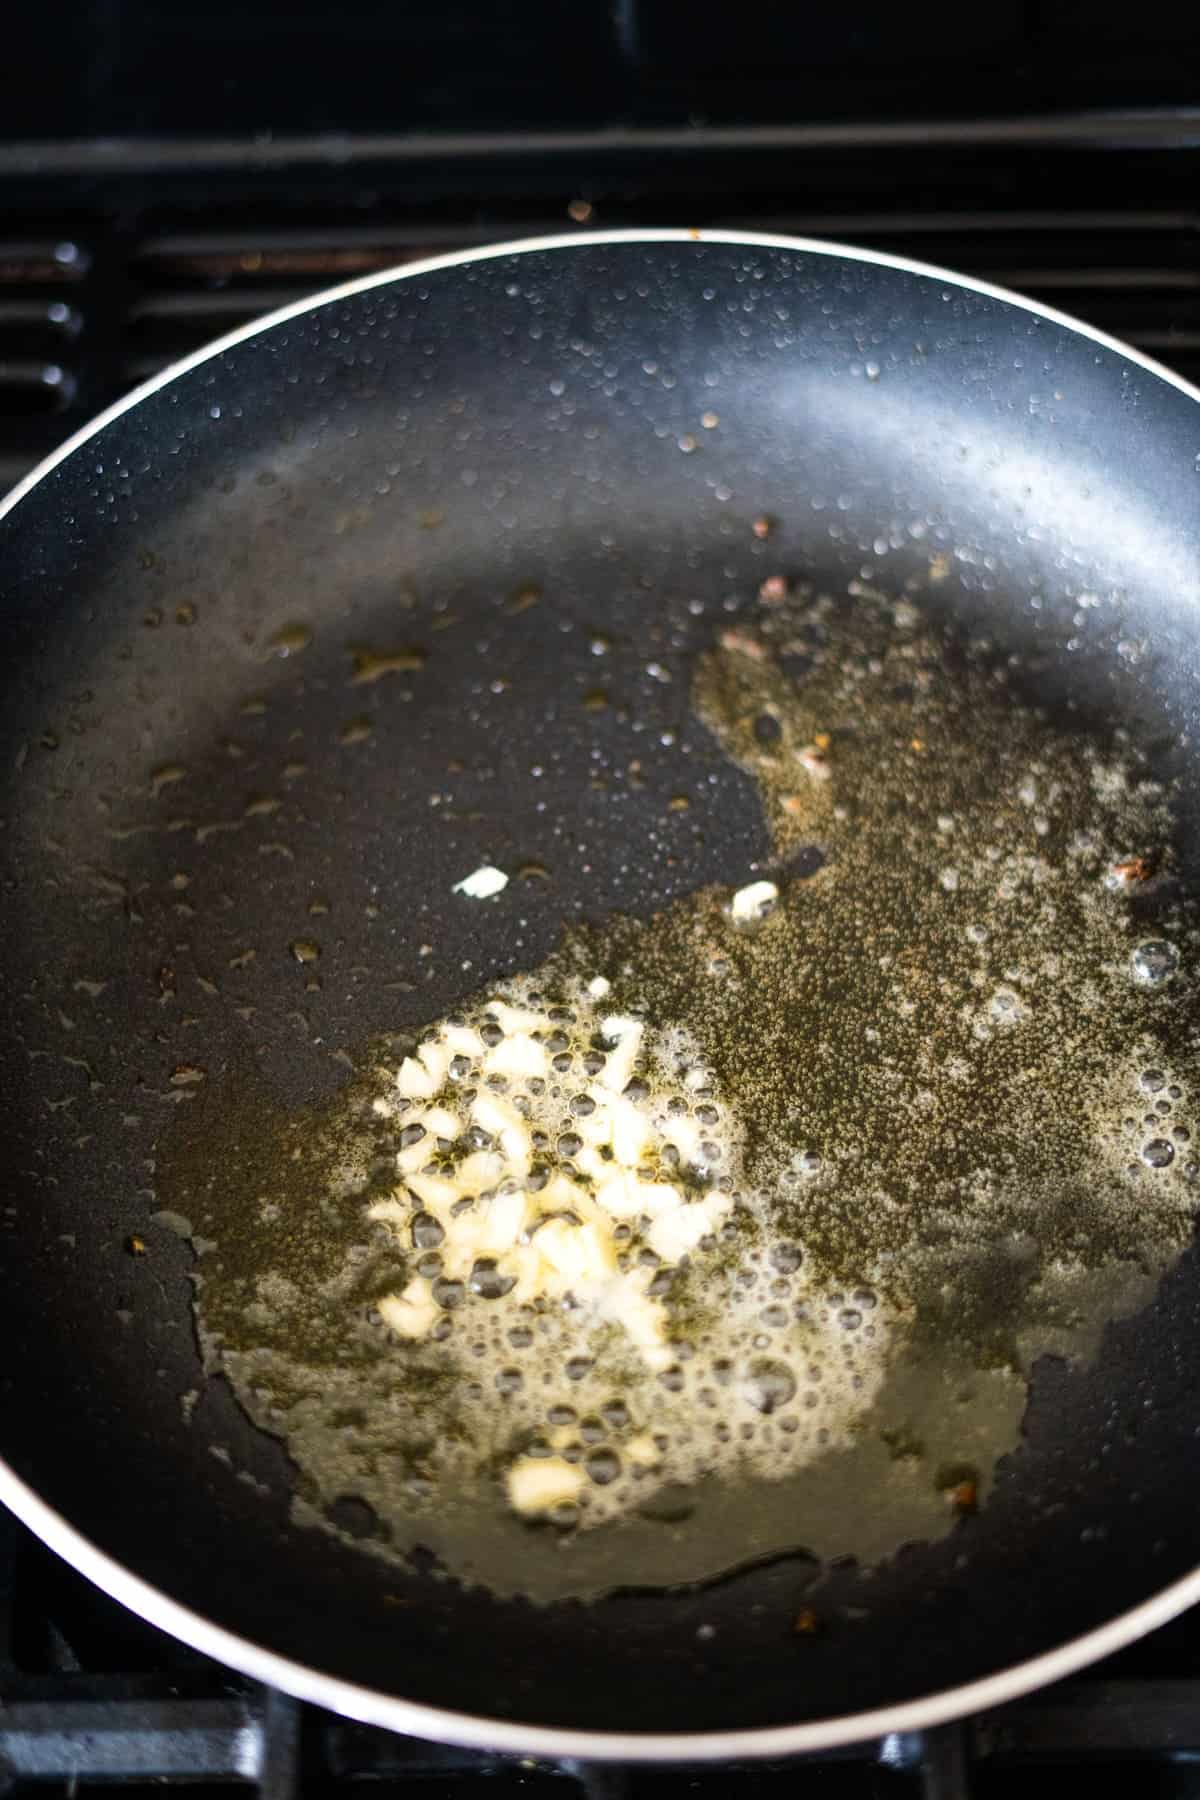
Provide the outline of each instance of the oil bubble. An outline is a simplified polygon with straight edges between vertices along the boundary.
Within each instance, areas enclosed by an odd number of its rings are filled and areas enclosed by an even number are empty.
[[[742,1386],[743,1395],[750,1405],[766,1416],[787,1404],[796,1394],[796,1379],[790,1368],[782,1362],[760,1358],[752,1362]]]
[[[1165,940],[1146,940],[1137,946],[1131,957],[1131,966],[1134,979],[1145,985],[1158,985],[1166,981],[1178,970],[1180,956],[1174,946]]]
[[[598,1485],[604,1486],[616,1480],[621,1472],[621,1462],[616,1453],[607,1447],[591,1451],[584,1459],[584,1468],[590,1479]]]

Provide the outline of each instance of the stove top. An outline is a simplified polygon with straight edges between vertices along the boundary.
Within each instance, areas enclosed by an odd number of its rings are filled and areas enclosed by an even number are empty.
[[[854,25],[824,23],[803,82],[781,56],[777,9],[757,0],[730,10],[668,0],[656,8],[580,4],[571,42],[581,65],[559,86],[529,74],[563,59],[558,7],[526,6],[510,43],[496,22],[467,28],[451,6],[406,50],[401,104],[384,105],[386,31],[378,8],[347,4],[329,68],[365,65],[363,99],[350,118],[309,82],[293,94],[269,56],[265,4],[147,10],[99,0],[60,18],[26,7],[15,24],[29,77],[8,108],[0,150],[0,490],[127,388],[224,331],[328,284],[433,252],[555,230],[680,223],[802,233],[870,245],[984,276],[1079,315],[1200,382],[1200,114],[1171,108],[1189,64],[1170,32],[1200,31],[1188,15],[1153,6],[1104,31],[1079,6],[996,8],[971,21],[935,5],[890,87],[879,58],[908,20],[875,2],[855,9]],[[643,1794],[720,1793],[733,1779],[781,1794],[814,1785],[823,1796],[1044,1796],[1086,1779],[1090,1795],[1200,1795],[1200,1620],[1185,1617],[1081,1678],[965,1724],[752,1771],[607,1769],[510,1761],[416,1742],[338,1720],[261,1689],[161,1636],[88,1586],[10,1520],[0,1518],[0,1785],[46,1784],[73,1797],[80,1781],[119,1781],[138,1792],[181,1780],[205,1790],[253,1784],[269,1799],[420,1781],[428,1794]],[[1087,41],[1057,93],[1040,88],[1036,42],[1069,30]],[[1005,111],[992,74],[964,88],[952,79],[987,56],[997,32],[1013,51]],[[848,109],[836,32],[867,34],[866,76]],[[312,47],[325,27],[314,0],[288,7],[287,32]],[[157,90],[150,76],[187,54],[191,97],[180,100],[179,69]],[[972,120],[946,120],[952,99],[971,102]],[[48,88],[37,73],[52,66],[72,76]],[[1154,82],[1138,75],[1157,45]],[[478,72],[495,53],[491,86]]]
[[[318,1794],[346,1800],[368,1782],[379,1795],[411,1782],[429,1796],[509,1795],[641,1800],[727,1792],[730,1781],[753,1782],[765,1800],[814,1785],[821,1796],[978,1800],[1021,1793],[1022,1800],[1060,1800],[1065,1780],[1086,1780],[1090,1797],[1200,1795],[1200,1621],[1187,1616],[1085,1674],[999,1711],[924,1734],[898,1734],[847,1750],[742,1768],[628,1769],[496,1757],[413,1740],[336,1718],[235,1675],[137,1620],[56,1559],[13,1520],[0,1518],[0,1783],[50,1785],[72,1800],[80,1783],[121,1783],[136,1799],[170,1781],[206,1790],[251,1785],[267,1800]]]
[[[888,120],[871,125],[609,126],[601,129],[443,134],[0,143],[0,483],[5,485],[127,388],[213,338],[288,301],[359,274],[457,247],[576,228],[682,224],[817,235],[913,256],[1005,284],[1086,319],[1200,380],[1200,115],[1162,112],[928,124]]]

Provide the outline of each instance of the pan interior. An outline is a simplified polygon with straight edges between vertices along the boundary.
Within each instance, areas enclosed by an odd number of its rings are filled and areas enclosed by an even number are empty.
[[[5,981],[10,1253],[0,1273],[6,1339],[0,1431],[8,1460],[83,1532],[175,1598],[302,1663],[440,1707],[551,1724],[632,1730],[769,1726],[897,1700],[990,1672],[1095,1625],[1191,1566],[1196,1284],[1189,1256],[1144,1315],[1110,1330],[1093,1365],[1041,1370],[1021,1446],[979,1518],[867,1575],[846,1567],[823,1578],[821,1641],[799,1642],[789,1629],[815,1570],[786,1558],[712,1589],[543,1610],[462,1589],[425,1568],[402,1574],[290,1521],[287,1459],[199,1369],[190,1313],[192,1251],[152,1217],[169,1133],[222,1082],[288,1108],[332,1095],[367,1042],[441,1014],[478,986],[548,955],[566,922],[658,908],[708,882],[736,883],[770,848],[752,783],[721,754],[687,707],[691,661],[778,566],[842,593],[855,580],[897,591],[946,558],[927,604],[1022,658],[1030,693],[1064,721],[1128,726],[1170,775],[1190,771],[1196,707],[1195,403],[1153,375],[1035,315],[934,279],[818,254],[727,245],[627,244],[533,253],[419,276],[336,302],[222,353],[128,412],[46,477],[5,521]],[[450,904],[452,885],[482,863],[547,869],[502,910]],[[668,803],[702,779],[704,823]],[[585,708],[603,663],[609,706]],[[765,514],[779,522],[765,545],[750,528]]]

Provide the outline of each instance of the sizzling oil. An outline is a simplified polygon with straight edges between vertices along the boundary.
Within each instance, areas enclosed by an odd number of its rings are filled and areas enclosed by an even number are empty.
[[[257,1423],[283,1437],[301,1472],[301,1516],[336,1527],[338,1501],[352,1495],[370,1506],[371,1547],[388,1556],[426,1545],[461,1577],[542,1599],[699,1579],[783,1549],[875,1559],[949,1524],[957,1495],[983,1500],[996,1458],[1017,1444],[1028,1375],[1039,1353],[1088,1354],[1107,1319],[1138,1307],[1191,1234],[1195,926],[1169,890],[1169,805],[1132,748],[1061,731],[1013,695],[1007,668],[925,630],[913,607],[862,601],[854,610],[774,604],[755,627],[727,632],[697,669],[692,702],[727,753],[755,776],[778,853],[778,905],[756,925],[734,923],[727,890],[703,890],[649,921],[619,918],[573,935],[531,982],[566,995],[602,974],[614,1007],[689,1033],[738,1132],[737,1229],[697,1257],[667,1299],[679,1381],[666,1390],[611,1330],[572,1377],[570,1319],[533,1309],[526,1344],[506,1341],[486,1298],[455,1314],[444,1337],[400,1343],[381,1325],[373,1302],[405,1285],[413,1256],[365,1220],[369,1200],[394,1188],[397,1121],[380,1120],[371,1105],[391,1084],[399,1048],[365,1057],[363,1078],[321,1116],[273,1114],[258,1100],[201,1096],[171,1184],[211,1249],[199,1288],[202,1338]],[[591,1529],[526,1525],[504,1505],[503,1466],[538,1430],[580,1460],[646,1426],[661,1440],[658,1465],[629,1474],[627,1504]],[[795,1373],[795,1394],[742,1438],[714,1370],[768,1353]],[[722,1296],[737,1294],[746,1323],[731,1357]],[[780,1245],[797,1249],[797,1265],[778,1267]],[[805,1434],[805,1404],[823,1423]]]

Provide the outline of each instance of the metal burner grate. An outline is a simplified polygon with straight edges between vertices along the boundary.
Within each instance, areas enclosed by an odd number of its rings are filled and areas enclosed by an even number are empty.
[[[109,147],[98,157],[86,145],[0,150],[0,486],[135,383],[232,328],[331,284],[439,251],[579,227],[679,223],[824,236],[904,254],[981,276],[1071,311],[1200,381],[1200,126],[1166,114],[1156,122],[1122,117],[931,128],[912,134],[901,127],[612,131],[489,139],[346,140],[272,145],[205,144]],[[86,195],[84,205],[61,206],[64,192]]]
[[[1200,1794],[1200,1629],[1186,1618],[1114,1659],[1103,1669],[973,1720],[810,1757],[741,1767],[629,1768],[507,1758],[423,1742],[337,1718],[232,1674],[133,1618],[52,1557],[13,1521],[0,1514],[0,1788],[73,1799],[80,1784],[122,1784],[129,1800],[146,1800],[165,1783],[184,1783],[213,1797],[233,1786],[256,1788],[263,1800],[348,1799],[368,1783],[381,1795],[412,1786],[433,1799],[485,1792],[493,1799],[584,1796],[586,1800],[703,1800],[751,1788],[765,1800],[815,1791],[824,1800],[981,1800],[1020,1794],[1022,1800],[1061,1800],[1065,1784],[1085,1781],[1094,1800],[1149,1796],[1180,1800]]]

